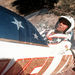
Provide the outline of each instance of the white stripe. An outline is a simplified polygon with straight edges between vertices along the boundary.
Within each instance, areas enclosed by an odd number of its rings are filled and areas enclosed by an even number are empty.
[[[63,56],[61,54],[60,56],[58,55],[55,57],[54,58],[52,62],[48,68],[43,74],[44,75],[49,75],[54,71],[61,61],[61,60]]]
[[[4,70],[1,74],[2,75],[4,75],[11,67],[15,62],[14,59],[11,59],[11,60]]]
[[[31,74],[38,73],[43,67],[46,63],[49,58],[50,57],[48,57],[42,66],[34,69]]]
[[[71,57],[69,57],[64,65],[57,73],[60,73],[66,65],[67,65],[70,58]]]
[[[38,67],[34,69],[31,73],[31,74],[38,73],[41,69],[43,67]]]
[[[0,41],[0,59],[5,58],[9,58],[10,59],[14,58],[16,61],[16,59],[27,58],[41,57],[48,57],[53,56],[57,56],[57,54],[61,52],[62,51],[64,50],[60,48],[63,48],[59,46],[62,44],[58,45],[60,44],[56,45],[52,46],[52,45],[49,47],[45,47],[33,45],[23,44],[16,43],[6,42]],[[70,53],[72,52],[68,53],[68,54],[72,54]],[[37,49],[37,50],[36,51],[36,49]],[[8,55],[8,53],[9,53],[9,54]],[[60,55],[61,55],[61,54],[60,53]]]

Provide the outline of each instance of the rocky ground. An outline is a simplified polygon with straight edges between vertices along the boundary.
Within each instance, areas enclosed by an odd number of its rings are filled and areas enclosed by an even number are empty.
[[[37,28],[39,32],[45,29],[45,30],[49,30],[53,28],[54,28],[55,23],[56,23],[59,16],[57,16],[53,14],[48,13],[47,9],[44,9],[40,10],[37,14],[36,12],[32,14],[34,15],[28,18],[27,19]],[[26,15],[26,17],[27,17],[27,16]]]

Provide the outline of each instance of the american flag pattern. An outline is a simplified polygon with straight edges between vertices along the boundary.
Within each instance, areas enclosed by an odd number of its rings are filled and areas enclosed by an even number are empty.
[[[70,68],[73,63],[73,60],[72,55],[65,55],[58,57],[59,56],[55,57],[48,57],[34,58],[29,58],[19,59],[16,61],[12,61],[12,59],[3,59],[1,60],[0,58],[0,75],[54,75],[60,73],[61,73],[68,70],[68,68]],[[11,63],[14,62],[13,64]]]
[[[51,57],[46,57],[32,58],[28,57],[30,58],[16,59],[18,60],[11,59],[7,58],[9,59],[0,58],[0,75],[38,75],[36,74],[41,75],[47,75],[56,74],[62,72],[66,70],[71,66],[73,59],[72,60],[72,55],[65,55],[61,56]],[[22,17],[4,8],[0,6],[0,39],[2,38],[4,39],[20,41],[34,43],[44,45],[48,46],[47,45],[47,44],[43,39],[39,33],[33,25],[28,21]],[[2,51],[1,49],[0,52]]]
[[[40,44],[47,45],[47,43],[43,40],[43,36],[42,38],[41,36],[35,27],[27,20],[23,17],[18,15],[15,13],[1,6],[0,7],[0,38],[2,38],[7,39],[20,41],[27,42]]]

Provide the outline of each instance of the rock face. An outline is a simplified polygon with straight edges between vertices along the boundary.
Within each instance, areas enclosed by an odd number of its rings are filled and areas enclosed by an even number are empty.
[[[53,28],[54,28],[55,25],[58,19],[58,16],[56,16],[53,14],[41,14],[43,15],[40,14],[35,16],[34,15],[31,19],[30,17],[29,20],[34,26],[35,24],[35,26],[38,30],[40,32],[43,30],[49,30]]]

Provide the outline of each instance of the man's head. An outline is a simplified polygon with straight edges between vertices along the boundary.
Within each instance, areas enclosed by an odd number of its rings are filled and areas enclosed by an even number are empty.
[[[74,27],[74,21],[72,17],[65,16],[61,16],[58,21],[57,23],[56,30],[63,33],[68,32],[70,32]]]

